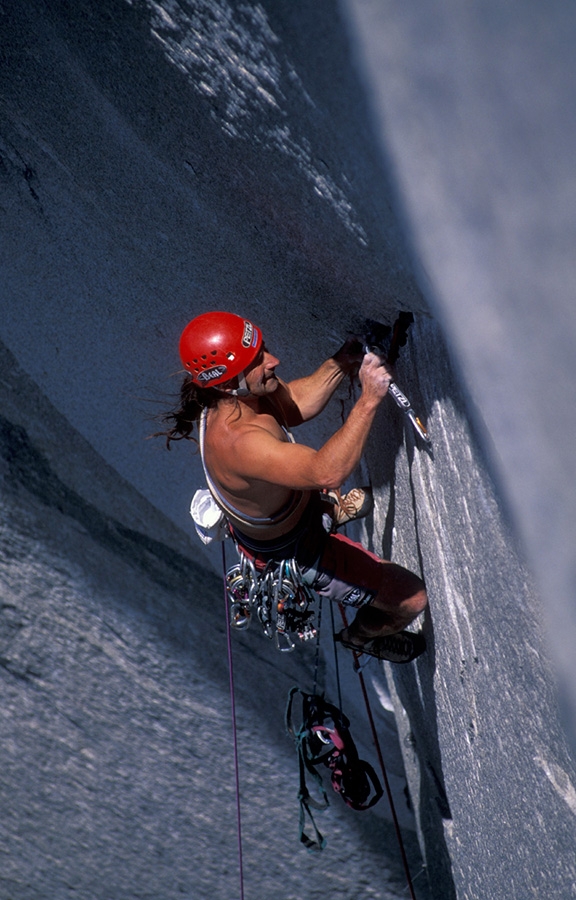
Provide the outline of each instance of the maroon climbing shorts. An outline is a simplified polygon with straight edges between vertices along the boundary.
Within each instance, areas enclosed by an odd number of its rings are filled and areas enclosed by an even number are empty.
[[[386,562],[354,541],[341,534],[330,534],[327,538],[321,556],[313,566],[302,568],[302,575],[304,582],[320,595],[333,601],[357,608],[366,605],[372,601],[380,589],[384,579],[385,569],[393,564]]]

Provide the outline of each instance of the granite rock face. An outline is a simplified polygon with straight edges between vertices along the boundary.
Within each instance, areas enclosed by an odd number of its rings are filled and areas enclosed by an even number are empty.
[[[576,12],[571,5],[555,1],[545,9],[531,0],[515,0],[504,7],[498,0],[479,0],[463,6],[457,2],[376,2],[372,0],[343,0],[354,39],[354,56],[363,78],[383,154],[395,174],[399,201],[429,302],[440,321],[469,399],[468,410],[485,431],[483,445],[498,479],[500,497],[505,502],[538,583],[562,696],[565,727],[576,753],[575,589],[573,535],[576,522],[576,421],[570,413],[576,384],[573,348],[576,324],[573,288],[576,271],[575,165],[576,119],[566,113],[576,103],[576,61],[570,46],[576,34]]]

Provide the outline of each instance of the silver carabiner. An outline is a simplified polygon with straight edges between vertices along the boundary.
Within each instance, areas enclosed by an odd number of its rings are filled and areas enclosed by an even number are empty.
[[[248,601],[250,605],[254,605],[260,592],[260,577],[256,569],[254,562],[241,553],[241,560],[240,567],[248,592]]]
[[[300,584],[302,579],[300,568],[295,558],[291,558],[288,562],[289,571],[291,579],[296,585]]]
[[[251,620],[251,613],[249,608],[244,604],[239,602],[235,602],[231,604],[230,614],[231,618],[230,625],[237,630],[244,630],[249,627]]]
[[[226,579],[226,585],[229,597],[231,602],[241,599],[247,599],[246,594],[246,583],[241,571],[240,566],[234,566],[227,572]]]
[[[277,649],[281,652],[290,652],[294,650],[295,644],[292,640],[288,632],[284,631],[278,631],[278,629],[275,633],[275,640]],[[286,646],[281,646],[281,638],[286,642]]]
[[[260,572],[254,563],[238,546],[239,563],[227,572],[227,586],[232,616],[231,625],[238,629],[248,628],[254,610],[266,637],[275,639],[277,649],[282,652],[292,652],[296,646],[293,635],[304,641],[316,636],[316,629],[307,621],[311,614],[306,611],[313,598],[311,591],[303,584],[300,569],[296,560],[292,558],[277,562],[271,559]]]

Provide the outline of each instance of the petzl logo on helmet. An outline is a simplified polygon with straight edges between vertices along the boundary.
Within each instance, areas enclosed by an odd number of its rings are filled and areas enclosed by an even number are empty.
[[[196,377],[196,379],[199,383],[204,385],[222,377],[226,372],[228,368],[224,365],[219,365],[211,367],[211,368],[200,372]]]
[[[249,348],[251,343],[254,330],[253,326],[250,322],[245,320],[244,323],[244,328],[243,335],[241,343],[244,348]]]

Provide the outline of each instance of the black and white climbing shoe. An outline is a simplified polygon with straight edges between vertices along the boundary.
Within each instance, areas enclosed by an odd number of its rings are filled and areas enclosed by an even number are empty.
[[[345,628],[343,631],[335,635],[335,640],[347,648],[353,650],[358,654],[363,653],[373,656],[379,659],[395,663],[408,663],[423,653],[427,647],[423,634],[403,631],[390,635],[377,637],[362,643],[351,640]]]

